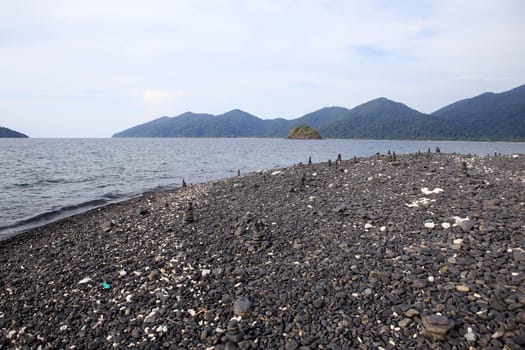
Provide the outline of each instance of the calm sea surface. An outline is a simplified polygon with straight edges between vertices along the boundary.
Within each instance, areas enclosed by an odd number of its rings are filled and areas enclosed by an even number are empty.
[[[275,139],[188,139],[181,138],[167,139],[0,139],[0,240],[28,228],[38,226],[66,216],[81,212],[97,206],[137,196],[145,192],[176,188],[180,186],[182,179],[191,184],[228,177],[235,176],[238,168],[243,173],[259,170],[287,166],[301,162],[306,163],[310,155],[313,162],[323,162],[329,159],[335,160],[338,153],[345,159],[382,153],[392,150],[399,154],[440,148],[442,152],[487,155],[496,152],[504,154],[525,153],[525,143],[446,142],[442,141],[385,141],[363,140],[332,140],[310,141]]]

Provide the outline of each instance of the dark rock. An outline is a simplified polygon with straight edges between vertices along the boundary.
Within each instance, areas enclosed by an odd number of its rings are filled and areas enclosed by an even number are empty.
[[[249,312],[251,305],[251,303],[249,299],[245,297],[241,296],[242,297],[237,298],[233,306],[233,311],[235,315],[243,317],[244,316]]]
[[[524,263],[525,261],[525,252],[521,251],[514,251],[513,254],[513,258],[516,262],[520,262]]]
[[[285,350],[294,350],[299,348],[299,343],[296,341],[292,339],[290,340],[288,340],[285,345]]]
[[[432,340],[438,341],[442,341],[446,339],[446,334],[453,328],[453,324],[446,316],[434,314],[435,315],[426,315],[421,318],[423,329],[423,334]]]

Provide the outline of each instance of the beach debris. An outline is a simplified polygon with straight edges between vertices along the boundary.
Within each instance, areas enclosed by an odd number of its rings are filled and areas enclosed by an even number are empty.
[[[101,284],[103,289],[107,290],[111,288],[110,284],[105,281],[104,280]]]
[[[194,216],[194,211],[192,202],[190,201],[186,210],[185,209],[184,217],[184,221],[186,224],[190,224],[194,222],[195,221]]]

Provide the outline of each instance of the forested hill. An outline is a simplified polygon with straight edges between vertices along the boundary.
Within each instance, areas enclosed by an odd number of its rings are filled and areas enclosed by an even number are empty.
[[[307,125],[319,131],[323,138],[388,139],[423,139],[525,141],[525,85],[506,92],[500,93],[485,93],[473,98],[459,101],[442,108],[429,115],[415,110],[401,103],[392,101],[384,97],[378,98],[350,109],[339,107],[326,107],[292,120],[278,119],[263,119],[238,109],[220,115],[202,114],[187,112],[175,117],[162,117],[115,134],[114,137],[275,137],[284,138],[292,128],[302,125]]]
[[[442,118],[456,123],[462,127],[462,138],[473,139],[504,140],[525,140],[525,84],[509,91],[497,94],[488,92],[475,97],[459,101],[442,108],[431,115]]]
[[[28,136],[24,134],[17,131],[15,131],[5,127],[0,127],[0,138],[28,138]]]

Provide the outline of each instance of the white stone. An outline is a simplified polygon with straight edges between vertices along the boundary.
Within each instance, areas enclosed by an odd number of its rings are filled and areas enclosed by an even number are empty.
[[[203,269],[201,273],[202,277],[206,277],[211,274],[211,270],[209,269]]]
[[[455,221],[454,226],[456,226],[465,221],[466,221],[470,220],[468,216],[464,218],[458,216],[454,216],[452,217]]]
[[[273,176],[283,173],[282,172],[282,171],[275,171],[270,174]]]
[[[463,239],[454,239],[453,242],[453,244],[456,244],[461,245],[463,243]]]
[[[381,232],[385,232],[386,231],[386,227],[385,226],[381,226],[380,229]]]
[[[161,333],[163,333],[167,332],[168,329],[167,326],[163,325],[159,325],[156,329],[156,332]]]
[[[90,282],[92,279],[90,277],[86,277],[84,278],[77,283],[79,284],[84,284]]]
[[[467,333],[464,336],[465,339],[469,342],[475,342],[476,340],[476,336],[473,332],[471,327],[468,327]]]
[[[133,295],[134,294],[128,294],[125,299],[126,299],[126,300],[128,303],[132,301]]]
[[[428,187],[423,187],[422,189],[421,187],[421,192],[426,195],[431,194],[434,192],[430,190],[429,191]]]
[[[432,229],[435,228],[436,224],[435,226],[435,223],[434,223],[430,221],[431,222],[425,222],[424,225],[426,228]]]
[[[444,191],[443,189],[439,188],[434,188],[433,190],[429,190],[429,188],[427,187],[423,187],[422,189],[421,187],[421,192],[426,195],[433,194],[438,194]]]
[[[429,276],[428,279],[429,282],[434,282],[435,280],[436,279],[432,276]]]
[[[122,277],[127,275],[127,272],[125,270],[121,270],[118,272],[120,277]]]
[[[191,316],[193,317],[196,316],[196,311],[192,309],[189,309],[188,312],[190,315]]]
[[[441,227],[444,229],[446,229],[450,228],[451,224],[450,226],[450,223],[446,222],[442,222],[444,223],[441,223]]]
[[[373,225],[369,223],[366,223],[364,227],[365,229],[369,229],[373,228]]]

